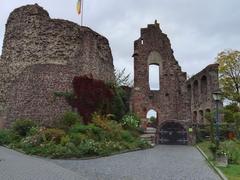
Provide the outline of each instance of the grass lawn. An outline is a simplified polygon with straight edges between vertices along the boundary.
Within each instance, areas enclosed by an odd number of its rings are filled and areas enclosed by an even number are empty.
[[[210,161],[213,161],[214,159],[214,157],[212,153],[209,148],[210,144],[211,144],[210,141],[205,141],[197,144],[201,149],[208,157]]]
[[[230,164],[232,165],[228,165],[228,167],[224,168],[226,167],[218,167],[229,180],[240,180],[240,165],[236,165]],[[210,142],[208,141],[203,141],[205,142],[198,143],[198,145],[202,150],[208,157],[210,161],[213,161],[214,159],[214,157],[212,153],[208,147],[210,146]]]
[[[229,165],[229,166],[225,168],[223,167],[218,167],[227,177],[229,180],[239,180],[240,178],[240,165]]]

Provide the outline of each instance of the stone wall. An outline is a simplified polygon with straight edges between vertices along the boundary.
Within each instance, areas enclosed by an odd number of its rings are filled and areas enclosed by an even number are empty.
[[[191,129],[197,124],[205,123],[204,116],[207,112],[213,111],[215,105],[212,97],[212,93],[219,88],[218,75],[218,64],[213,64],[208,66],[200,72],[188,80],[187,79],[187,74],[181,70],[181,68],[174,57],[170,42],[166,34],[162,33],[158,23],[156,21],[155,24],[151,24],[146,28],[142,28],[140,38],[134,42],[134,86],[132,91],[131,102],[130,102],[132,111],[136,113],[142,120],[145,129],[147,114],[149,110],[155,110],[157,113],[157,119],[158,123],[156,141],[162,143],[166,141],[172,141],[169,139],[164,139],[166,134],[176,133],[170,137],[173,138],[177,138],[185,144],[186,140],[189,144],[194,144],[195,140],[194,131]],[[150,89],[149,80],[149,65],[158,65],[160,71],[159,75],[160,89],[156,90]],[[175,130],[161,129],[163,125],[168,123],[171,124],[176,123],[184,128],[180,131],[176,129]],[[184,134],[187,134],[187,140],[184,139]]]
[[[60,118],[64,112],[71,109],[64,97],[56,97],[54,94],[57,92],[72,92],[72,78],[78,74],[73,69],[65,65],[43,64],[37,64],[25,68],[23,72],[12,82],[7,93],[7,125],[11,124],[15,119],[31,119],[38,122],[49,126]]]
[[[204,124],[202,123],[207,123],[204,117],[207,112],[211,112],[215,107],[215,104],[212,95],[213,92],[219,89],[218,72],[218,64],[213,64],[209,65],[200,72],[195,75],[188,80],[187,83],[187,87],[189,96],[189,100],[191,103],[191,115],[193,122],[193,123]]]
[[[159,124],[165,121],[172,121],[177,120],[182,121],[186,121],[190,120],[189,113],[190,109],[188,105],[187,93],[187,89],[185,84],[186,80],[186,73],[182,72],[180,67],[174,57],[170,42],[166,34],[162,33],[161,29],[159,28],[159,24],[155,23],[156,24],[151,24],[146,28],[141,29],[141,37],[135,41],[134,46],[134,88],[132,92],[132,96],[131,100],[132,104],[132,110],[138,114],[142,118],[146,118],[147,113],[151,108],[157,112]],[[159,65],[160,71],[160,90],[158,91],[150,90],[149,85],[149,65],[154,64]]]
[[[6,93],[8,92],[17,93],[16,90],[21,90],[20,86],[24,87],[30,83],[29,87],[34,85],[39,86],[42,84],[36,79],[32,78],[32,77],[36,77],[30,67],[34,68],[38,74],[42,73],[37,69],[39,68],[45,72],[46,76],[49,73],[54,81],[57,76],[52,76],[51,71],[48,72],[41,68],[45,66],[32,66],[36,64],[49,64],[56,65],[56,69],[60,64],[68,67],[69,71],[63,71],[67,73],[73,70],[79,75],[92,74],[95,79],[100,79],[106,81],[111,81],[114,77],[114,71],[113,60],[110,47],[107,39],[99,34],[86,27],[82,27],[72,22],[64,20],[50,18],[48,12],[36,4],[34,5],[27,5],[14,10],[10,15],[7,22],[0,64],[0,85],[1,89],[0,94],[1,116],[1,120],[8,118],[6,112],[12,111],[12,109],[16,109],[18,105],[15,106],[13,102],[8,102]],[[31,96],[30,89],[29,88],[24,96],[35,98]],[[22,78],[27,77],[29,71],[32,81],[28,81]],[[54,68],[46,67],[58,74],[61,72],[56,72]],[[14,119],[15,113],[11,113],[11,119]],[[68,74],[62,73],[62,76],[68,76]],[[61,77],[59,77],[59,83],[62,83]],[[47,82],[43,85],[48,88]],[[38,113],[43,112],[40,108]],[[20,100],[25,98],[19,96]],[[71,78],[67,80],[71,83]],[[39,99],[31,102],[37,102]],[[57,85],[55,89],[59,89]],[[8,93],[8,97],[12,95]],[[21,81],[18,84],[17,80]],[[49,113],[46,117],[51,115]]]

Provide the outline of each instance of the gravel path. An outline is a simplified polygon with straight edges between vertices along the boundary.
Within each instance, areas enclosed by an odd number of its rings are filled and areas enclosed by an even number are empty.
[[[149,150],[139,151],[97,159],[87,160],[53,160],[53,162],[65,168],[78,173],[86,177],[90,180],[220,180],[220,179],[211,168],[210,168],[205,160],[196,148],[189,146],[169,146],[161,145]]]
[[[22,154],[12,150],[7,149],[3,147],[0,147],[0,180],[86,180],[86,178],[84,178],[80,175],[67,169],[61,167],[51,162],[41,159],[25,155]]]

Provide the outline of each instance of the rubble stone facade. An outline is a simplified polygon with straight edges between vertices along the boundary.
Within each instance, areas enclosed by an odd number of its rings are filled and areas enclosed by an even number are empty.
[[[152,109],[157,112],[157,122],[158,120],[157,134],[165,133],[165,129],[160,129],[168,124],[175,126],[180,126],[185,130],[181,132],[186,134],[187,139],[185,141],[190,144],[194,143],[193,134],[189,128],[191,129],[194,123],[204,123],[204,113],[207,111],[211,111],[214,107],[214,102],[212,98],[212,92],[218,89],[219,86],[218,81],[218,65],[214,64],[207,67],[202,71],[191,78],[187,80],[187,74],[181,70],[181,68],[174,57],[170,42],[166,34],[162,33],[158,23],[156,21],[155,24],[151,24],[146,28],[142,28],[140,38],[134,42],[134,87],[132,91],[131,102],[131,107],[132,111],[138,114],[143,121],[146,119],[148,111]],[[149,84],[149,65],[153,64],[159,66],[159,74],[160,90],[151,90]],[[157,135],[157,144],[162,137]]]
[[[47,122],[47,120],[52,121],[59,112],[65,109],[65,105],[59,109],[58,103],[52,104],[53,95],[52,91],[67,90],[71,87],[72,78],[76,75],[81,75],[92,74],[93,78],[103,80],[107,82],[113,80],[114,76],[114,71],[113,60],[110,47],[107,39],[99,34],[86,27],[82,27],[72,22],[64,20],[50,18],[48,12],[36,4],[21,7],[14,10],[10,15],[7,22],[0,64],[0,108],[1,106],[0,122],[7,120],[4,124],[8,124],[16,118],[33,118],[40,121]]]

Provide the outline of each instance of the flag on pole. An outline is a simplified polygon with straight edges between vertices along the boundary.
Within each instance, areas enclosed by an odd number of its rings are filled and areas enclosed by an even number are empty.
[[[78,0],[77,3],[77,7],[76,7],[78,15],[82,14],[81,13],[81,0]]]

